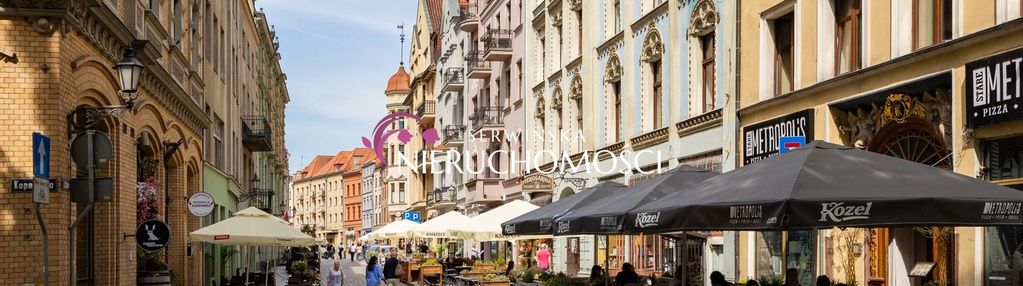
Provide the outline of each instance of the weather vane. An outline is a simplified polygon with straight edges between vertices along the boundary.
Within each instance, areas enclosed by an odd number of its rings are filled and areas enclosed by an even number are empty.
[[[404,54],[403,47],[405,35],[404,30],[404,25],[403,23],[396,26],[399,30],[400,34],[399,33],[401,45],[400,49],[399,56],[400,65],[403,65],[403,56]]]

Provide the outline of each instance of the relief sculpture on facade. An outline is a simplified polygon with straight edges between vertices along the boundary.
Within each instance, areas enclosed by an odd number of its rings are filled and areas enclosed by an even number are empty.
[[[842,133],[843,140],[850,143],[856,148],[865,149],[869,146],[872,140],[879,130],[889,124],[894,123],[900,124],[906,122],[910,117],[922,119],[933,124],[936,130],[943,136],[946,146],[951,142],[951,102],[949,90],[939,88],[939,89],[923,91],[922,96],[915,97],[902,93],[893,93],[887,96],[884,104],[873,103],[869,106],[861,106],[852,111],[838,112],[839,122],[839,129]]]

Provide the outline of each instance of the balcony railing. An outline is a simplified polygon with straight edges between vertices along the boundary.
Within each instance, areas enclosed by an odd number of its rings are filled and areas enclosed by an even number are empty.
[[[466,32],[473,32],[477,30],[479,25],[479,15],[477,5],[474,3],[469,3],[464,9],[460,9],[459,20],[459,29]]]
[[[448,145],[454,143],[459,143],[463,142],[464,138],[465,125],[449,125],[444,128],[444,135],[443,144]]]
[[[499,127],[503,125],[503,120],[502,107],[497,106],[480,107],[471,117],[470,120],[474,133],[483,127],[490,126]]]
[[[463,68],[459,67],[447,68],[443,74],[444,82],[444,91],[448,91],[453,92],[461,91],[464,86],[465,78],[465,72]]]
[[[433,116],[435,113],[435,100],[430,99],[424,101],[420,103],[417,109],[416,115],[421,118],[428,116]]]
[[[483,57],[483,53],[482,53],[475,49],[473,49],[468,51],[465,58],[466,65],[469,70],[468,74],[469,78],[485,78],[489,76],[491,72],[491,67],[490,62],[484,60]]]
[[[248,192],[244,193],[241,198],[238,199],[241,201],[249,201],[249,205],[256,207],[261,210],[265,211],[269,213],[273,213],[273,199],[274,193],[271,189],[254,188]]]
[[[512,31],[507,29],[489,29],[482,39],[484,48],[484,60],[491,61],[501,61],[510,59],[512,51]]]
[[[428,194],[428,201],[433,204],[451,204],[456,203],[457,199],[457,192],[460,186],[452,186],[450,187],[444,187],[438,188]]]
[[[272,151],[272,131],[266,117],[259,115],[254,115],[250,116],[242,116],[243,134],[243,142],[244,146],[252,151]]]

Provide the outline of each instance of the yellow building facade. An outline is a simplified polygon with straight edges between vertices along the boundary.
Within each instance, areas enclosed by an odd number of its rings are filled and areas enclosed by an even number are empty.
[[[935,0],[905,1],[862,0],[790,1],[739,1],[738,74],[734,76],[739,88],[738,118],[725,118],[738,121],[737,156],[742,164],[751,164],[776,153],[779,136],[800,136],[842,144],[907,159],[1017,188],[1021,180],[1014,156],[1018,156],[1023,123],[1018,116],[1018,66],[1023,38],[1019,2],[998,0],[975,1]],[[758,278],[783,275],[786,268],[804,269],[799,281],[806,286],[817,275],[827,275],[836,281],[866,285],[918,285],[927,281],[960,285],[1017,285],[1020,277],[1017,229],[976,227],[924,228],[838,229],[781,233],[741,233],[739,237],[738,278]],[[923,262],[935,263],[934,270],[922,277],[911,277],[913,268]]]

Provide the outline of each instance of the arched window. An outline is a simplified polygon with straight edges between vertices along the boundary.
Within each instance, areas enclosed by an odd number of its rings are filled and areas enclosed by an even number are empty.
[[[663,123],[662,105],[663,99],[663,81],[662,62],[664,47],[660,33],[651,22],[643,45],[642,54],[642,59],[646,64],[645,70],[644,74],[648,80],[644,82],[644,88],[651,97],[650,100],[653,103],[649,105],[652,109],[649,113],[652,118],[652,126],[654,130],[662,127]]]
[[[616,54],[612,54],[608,60],[605,72],[605,80],[607,83],[607,93],[611,98],[614,108],[612,112],[614,117],[611,121],[614,125],[613,143],[623,139],[622,132],[622,127],[624,122],[623,117],[621,77],[622,75],[622,69],[619,58]]]
[[[690,95],[699,95],[699,100],[689,100],[697,103],[694,107],[698,114],[708,112],[719,108],[715,89],[716,79],[716,60],[716,35],[715,30],[720,17],[712,0],[700,0],[694,7],[693,14],[689,29],[690,83]]]

